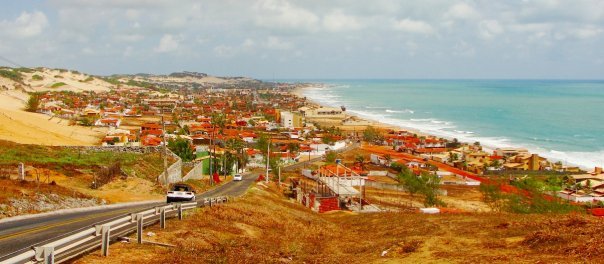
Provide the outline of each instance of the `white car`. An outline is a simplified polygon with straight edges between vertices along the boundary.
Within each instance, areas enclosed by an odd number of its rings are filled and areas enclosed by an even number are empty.
[[[234,181],[242,181],[242,179],[243,179],[241,174],[235,174],[233,178]]]
[[[191,186],[186,184],[175,184],[170,191],[167,192],[167,194],[166,199],[167,203],[183,201],[195,201],[195,192]]]

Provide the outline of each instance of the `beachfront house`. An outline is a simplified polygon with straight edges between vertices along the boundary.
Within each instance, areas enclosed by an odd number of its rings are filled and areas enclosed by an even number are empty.
[[[569,176],[568,182],[572,182],[563,190],[558,192],[558,196],[565,199],[576,202],[587,202],[604,201],[604,174],[601,167],[596,167],[593,172],[584,174],[578,174]]]
[[[303,123],[301,114],[285,111],[282,112],[280,112],[280,123],[281,127],[292,129],[298,127],[302,127]]]
[[[320,107],[318,108],[308,109],[304,111],[304,116],[307,118],[314,118],[341,119],[345,118],[345,112],[341,108],[327,107]]]

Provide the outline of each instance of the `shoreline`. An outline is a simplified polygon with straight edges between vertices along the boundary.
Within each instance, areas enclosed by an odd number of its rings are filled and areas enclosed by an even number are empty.
[[[411,133],[416,134],[420,136],[431,136],[438,137],[438,136],[424,132],[414,128],[403,127],[385,123],[377,120],[374,120],[358,116],[358,115],[347,113],[345,113],[346,118],[353,118],[357,120],[372,122],[370,126],[375,127],[379,129],[389,130],[399,130],[403,129]],[[313,100],[303,95],[303,90],[310,88],[316,88],[316,86],[307,86],[305,87],[297,87],[289,93],[300,98],[305,98],[311,104],[315,106],[322,107],[330,107]]]
[[[490,154],[497,148],[503,148],[526,149],[531,153],[535,153],[553,163],[556,162],[562,162],[564,166],[571,167],[577,167],[584,170],[593,170],[594,166],[581,165],[573,162],[568,162],[568,159],[557,158],[550,154],[561,153],[568,155],[568,153],[584,153],[582,152],[567,152],[543,149],[541,146],[528,147],[520,146],[517,144],[509,144],[509,146],[502,147],[485,145],[479,141],[484,151]],[[388,124],[381,121],[359,116],[355,114],[351,114],[347,110],[346,115],[347,119],[351,117],[360,120],[371,122],[373,127],[385,130],[404,130],[408,132],[416,134],[419,136],[427,136],[452,140],[454,137],[443,136],[419,130],[420,129],[405,127],[406,126]],[[324,84],[319,83],[301,87],[297,87],[289,93],[300,98],[305,98],[311,104],[320,107],[332,107],[318,102],[304,95],[304,89],[310,89],[324,86]],[[471,142],[462,139],[458,140],[462,143],[471,144]],[[597,162],[595,166],[598,166]]]

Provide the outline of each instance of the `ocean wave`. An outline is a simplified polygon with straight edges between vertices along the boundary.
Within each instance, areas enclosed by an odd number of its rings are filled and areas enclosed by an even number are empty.
[[[566,164],[579,166],[584,169],[593,169],[594,166],[604,166],[604,150],[596,151],[564,151],[556,150],[554,146],[538,146],[539,142],[545,142],[542,144],[548,144],[559,143],[557,139],[536,137],[516,138],[512,139],[505,137],[491,137],[480,135],[480,133],[458,128],[453,122],[431,118],[416,118],[408,119],[396,118],[387,114],[395,114],[409,109],[402,110],[398,110],[385,106],[365,106],[361,104],[354,104],[350,105],[346,104],[348,107],[348,112],[369,120],[375,121],[405,129],[416,130],[425,133],[437,136],[451,139],[456,138],[462,142],[472,143],[478,141],[489,152],[497,148],[506,148],[513,147],[526,148],[531,152],[547,158],[552,161],[561,161]],[[333,93],[334,86],[304,90],[304,95],[308,97],[312,100],[327,106],[338,107],[345,101],[346,97],[338,95]],[[574,134],[573,138],[589,139],[593,139],[592,135]],[[433,114],[430,112],[422,112],[422,114]],[[375,109],[384,109],[379,111],[371,111]]]
[[[385,112],[392,113],[408,113],[413,114],[414,112],[414,111],[409,109],[401,110],[394,110],[386,109]]]
[[[604,150],[588,152],[572,151],[564,151],[539,149],[534,152],[541,153],[539,154],[549,159],[556,161],[560,161],[564,164],[573,164],[578,166],[584,169],[590,170],[597,166],[601,168],[604,164]]]

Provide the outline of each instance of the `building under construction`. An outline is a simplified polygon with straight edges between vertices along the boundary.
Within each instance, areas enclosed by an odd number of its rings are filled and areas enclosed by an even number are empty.
[[[367,178],[360,175],[351,169],[341,164],[325,165],[314,171],[310,170],[303,170],[300,178],[292,180],[292,191],[298,202],[315,211],[321,213],[336,210],[348,210],[359,211],[363,210],[363,206],[368,205],[367,201],[364,198],[364,188]]]

